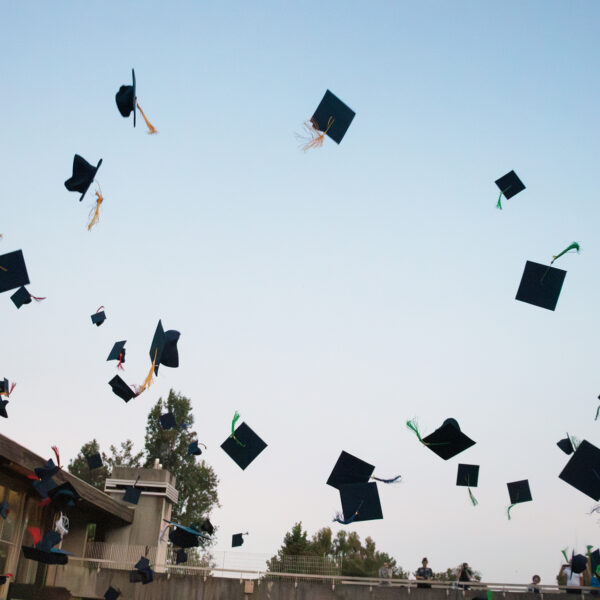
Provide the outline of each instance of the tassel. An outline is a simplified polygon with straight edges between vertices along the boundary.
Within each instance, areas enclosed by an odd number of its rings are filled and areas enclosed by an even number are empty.
[[[169,529],[170,525],[171,524],[167,524],[160,533],[158,543],[160,544],[163,540],[164,542],[164,536],[167,530]]]
[[[17,382],[13,382],[10,387],[10,389],[7,395],[10,396],[12,393],[17,384],[15,383]]]
[[[561,552],[564,558],[566,563],[570,562],[567,554],[568,547],[563,549],[562,548]]]
[[[588,514],[590,515],[594,513],[600,513],[600,504],[596,504],[591,510]]]
[[[573,436],[569,436],[568,432],[567,434],[567,438],[568,437],[570,441],[574,451],[576,451],[580,444],[580,440]]]
[[[91,209],[89,215],[90,220],[87,227],[90,232],[92,227],[96,225],[99,221],[99,216],[100,206],[103,201],[103,196],[101,192],[100,186],[98,186],[99,190],[95,192],[96,196],[96,206]]]
[[[320,147],[323,145],[324,137],[332,126],[334,121],[334,117],[329,117],[327,128],[323,131],[319,131],[318,125],[315,120],[305,121],[304,126],[306,135],[300,135],[296,134],[297,139],[302,140],[302,148],[305,152],[310,149]]]
[[[67,517],[61,512],[56,522],[55,527],[55,531],[60,534],[61,538],[69,533],[69,521]]]
[[[5,272],[9,271],[5,268],[1,266],[0,265],[0,270],[4,271]]]
[[[516,504],[512,504],[508,507],[507,512],[508,520],[511,520],[511,517],[510,512],[513,507],[517,505]]]
[[[245,447],[247,445],[238,440],[236,436],[235,435],[235,426],[240,417],[240,415],[236,410],[232,422],[231,429],[231,433],[230,437],[234,439],[240,446]]]
[[[154,126],[150,123],[136,99],[136,104],[149,130],[148,133],[150,134],[154,134],[158,133]]]
[[[419,432],[418,427],[417,419],[415,418],[406,422],[406,426],[416,434],[418,439],[421,443],[424,443]]]
[[[550,264],[552,264],[559,258],[568,252],[572,250],[575,250],[578,254],[580,251],[580,245],[576,242],[574,242],[571,244],[561,252],[553,257],[553,259]]]
[[[502,210],[501,197],[502,199],[503,192],[501,191],[499,196],[498,199],[497,203],[496,208]]]
[[[57,446],[52,446],[51,448],[54,452],[55,456],[57,460],[57,466],[62,469],[62,465],[60,463],[60,461],[59,450]]]
[[[468,491],[471,502],[472,502],[473,506],[477,506],[478,505],[478,501],[477,500],[474,496],[472,492],[470,487],[468,487]],[[510,519],[510,516],[509,517]]]
[[[351,524],[355,520],[358,515],[361,508],[365,500],[361,500],[356,510],[349,519],[344,519],[344,516],[342,512],[337,512],[332,522],[337,522],[344,525]]]
[[[28,530],[31,535],[32,535],[34,543],[34,548],[38,544],[41,539],[41,531],[39,527],[29,527]]]
[[[591,551],[593,547],[593,545],[587,545],[586,548],[586,555],[589,557],[591,553]]]
[[[37,302],[40,302],[46,299],[46,297],[38,297],[34,296],[31,294],[29,294],[31,298]]]
[[[117,365],[117,369],[120,370],[124,371],[124,367],[122,366],[123,358],[123,354],[121,351],[119,354],[119,360]]]
[[[157,356],[158,347],[155,351],[155,355],[149,372],[146,378],[143,383],[140,387],[137,395],[141,394],[146,389],[152,384],[153,375]]]
[[[371,479],[372,479],[379,482],[387,484],[392,484],[397,482],[401,480],[401,475],[399,475],[395,477],[390,479],[383,479],[372,476]]]
[[[44,507],[50,504],[51,503],[51,499],[52,498],[48,497],[40,501],[40,506],[43,507]]]
[[[600,405],[599,405],[596,412],[595,419],[595,420],[599,420],[598,419],[600,412]]]

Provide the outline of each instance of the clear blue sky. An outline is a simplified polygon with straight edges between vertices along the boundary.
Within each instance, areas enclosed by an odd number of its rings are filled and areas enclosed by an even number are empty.
[[[585,514],[594,502],[556,478],[567,459],[554,444],[567,432],[596,443],[598,308],[600,304],[597,181],[599,137],[597,57],[600,5],[595,2],[520,1],[421,2],[28,2],[5,4],[0,29],[2,143],[0,147],[2,252],[23,248],[34,293],[49,299],[16,311],[7,294],[2,296],[1,375],[18,382],[2,432],[45,456],[56,443],[67,458],[95,436],[105,448],[130,436],[141,447],[148,409],[172,387],[192,398],[199,436],[209,447],[206,458],[221,476],[218,549],[227,549],[231,532],[250,531],[243,551],[274,552],[294,521],[302,520],[310,533],[327,524],[340,505],[337,492],[323,484],[342,448],[374,464],[381,476],[403,474],[404,483],[380,489],[385,519],[353,527],[412,571],[426,554],[434,571],[468,561],[489,580],[528,581],[535,571],[549,584],[561,565],[560,548],[598,543],[596,518]],[[141,383],[148,367],[148,349],[157,320],[181,332],[179,370],[163,369],[151,390],[125,406],[107,387],[115,365],[104,361],[115,340],[127,339],[126,381]],[[513,300],[526,259],[543,262],[576,239],[584,250],[559,262],[569,272],[555,313]],[[302,154],[294,137],[328,88],[358,113],[340,146],[327,139],[322,149]],[[452,415],[478,444],[447,464],[419,445],[404,423],[417,415],[426,434]],[[91,162],[104,158],[98,177],[105,197],[99,226],[90,233],[85,229],[92,196],[81,202],[64,188],[76,151]],[[270,446],[244,473],[220,449],[235,410]],[[136,69],[139,102],[160,133],[151,137],[118,114],[113,95],[129,79],[131,67]],[[478,508],[471,507],[465,489],[454,487],[457,462],[481,464]],[[497,212],[494,180],[514,168],[528,188]],[[516,507],[509,523],[506,482],[529,478],[534,502]],[[97,329],[88,319],[100,304],[105,306],[109,321]]]

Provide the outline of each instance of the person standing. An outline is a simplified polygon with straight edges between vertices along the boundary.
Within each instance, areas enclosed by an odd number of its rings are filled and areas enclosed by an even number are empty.
[[[583,585],[583,576],[579,573],[575,573],[572,568],[572,560],[570,560],[568,564],[562,564],[558,577],[566,576],[567,593],[576,594],[580,594],[581,590],[577,588]]]
[[[540,591],[539,587],[537,587],[540,583],[541,579],[539,575],[535,574],[532,578],[532,582],[529,586],[527,590],[529,592],[536,593],[540,593]]]
[[[378,577],[381,579],[391,579],[392,575],[392,571],[387,562],[384,562],[382,566],[380,568],[378,572]],[[389,582],[385,581],[382,581],[381,584],[384,585],[389,585]]]
[[[458,568],[458,578],[459,584],[462,588],[466,590],[470,589],[466,583],[471,581],[473,573],[469,566],[467,562],[465,562]]]
[[[415,571],[415,576],[417,580],[429,580],[433,578],[433,574],[432,570],[428,566],[428,560],[425,556],[422,560],[422,566]],[[431,588],[430,584],[419,583],[417,586],[419,588]]]

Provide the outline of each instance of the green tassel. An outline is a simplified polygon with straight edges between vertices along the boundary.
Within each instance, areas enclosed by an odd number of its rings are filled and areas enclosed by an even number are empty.
[[[497,203],[496,208],[502,210],[501,200],[503,193],[504,192],[500,192]]]
[[[573,449],[575,452],[580,444],[580,440],[573,436],[570,436],[567,432],[567,436],[571,442],[572,447],[573,445]]]
[[[568,247],[558,254],[554,256],[553,257],[553,261],[552,259],[551,264],[553,264],[555,260],[556,260],[568,252],[572,250],[575,250],[578,254],[580,251],[580,245],[576,242],[571,243]]]
[[[469,486],[468,490],[469,496],[474,507],[478,505],[478,501],[477,500],[472,493],[472,492]]]
[[[511,517],[510,512],[513,507],[517,505],[516,504],[512,504],[508,507],[507,512],[508,520],[511,520]]]
[[[415,433],[418,439],[422,444],[423,442],[418,427],[417,419],[415,418],[406,422],[406,426]]]
[[[600,412],[600,405],[599,405],[596,412],[595,420],[599,420],[598,419]]]
[[[236,436],[235,435],[235,428],[236,424],[240,417],[240,414],[236,411],[233,418],[231,428],[231,435],[230,437],[234,439],[240,446],[245,447],[246,445],[238,440]]]
[[[561,554],[562,553],[566,563],[570,562],[569,561],[569,559],[567,553],[568,548],[565,548],[561,550]]]
[[[593,545],[587,545],[586,548],[586,555],[589,556],[590,556]]]

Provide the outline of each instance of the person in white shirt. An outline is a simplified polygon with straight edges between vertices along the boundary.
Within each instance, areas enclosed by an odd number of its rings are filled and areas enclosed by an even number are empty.
[[[572,561],[568,561],[570,563],[562,565],[559,574],[559,579],[562,575],[566,575],[566,579],[567,593],[575,593],[580,594],[582,590],[576,589],[583,585],[583,578],[582,574],[578,573],[574,573],[572,569]]]

